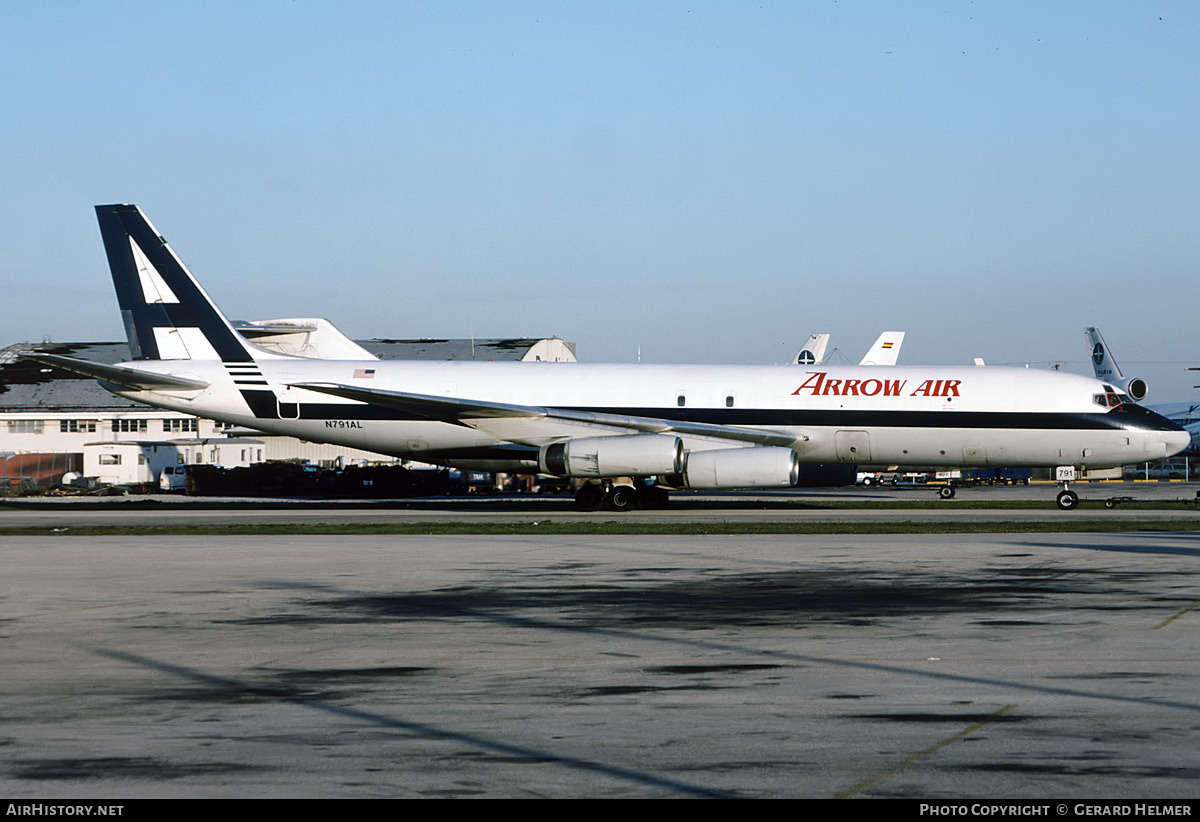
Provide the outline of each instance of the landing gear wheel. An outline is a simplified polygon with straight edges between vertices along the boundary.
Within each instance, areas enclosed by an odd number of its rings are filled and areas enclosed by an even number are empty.
[[[585,483],[576,491],[575,498],[577,508],[584,511],[591,511],[598,510],[604,502],[604,494],[603,490],[600,486],[593,483]]]
[[[1078,505],[1078,496],[1075,492],[1068,490],[1064,490],[1058,494],[1056,500],[1059,510],[1072,510]]]
[[[610,490],[605,500],[607,507],[614,511],[625,511],[630,510],[636,506],[637,500],[637,490],[631,486],[625,485],[615,485]]]
[[[938,494],[941,499],[952,499],[955,495],[955,489],[951,486],[944,486],[939,489]]]

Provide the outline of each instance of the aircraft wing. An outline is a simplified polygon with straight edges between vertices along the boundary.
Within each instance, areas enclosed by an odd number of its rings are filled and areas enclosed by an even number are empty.
[[[490,421],[549,420],[576,424],[590,428],[606,428],[617,429],[613,434],[636,431],[646,433],[668,433],[733,441],[756,445],[794,447],[798,437],[786,432],[571,409],[510,404],[371,389],[332,383],[294,383],[291,387],[327,394],[415,414],[434,420],[461,424],[485,430],[496,427]],[[506,434],[505,438],[516,439]]]
[[[159,374],[120,366],[96,363],[59,355],[39,353],[35,354],[21,354],[24,358],[67,371],[113,384],[132,390],[200,390],[208,387],[210,383],[200,380]]]

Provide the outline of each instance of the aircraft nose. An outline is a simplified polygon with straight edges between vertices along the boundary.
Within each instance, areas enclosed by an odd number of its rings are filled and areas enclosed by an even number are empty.
[[[1184,450],[1190,446],[1191,442],[1191,437],[1188,431],[1180,426],[1177,430],[1165,432],[1164,439],[1166,446],[1167,456],[1171,456]]]
[[[1140,415],[1140,422],[1137,426],[1145,435],[1141,440],[1146,453],[1141,459],[1158,459],[1172,456],[1188,448],[1191,443],[1191,434],[1177,423],[1159,414],[1143,408],[1134,407]]]

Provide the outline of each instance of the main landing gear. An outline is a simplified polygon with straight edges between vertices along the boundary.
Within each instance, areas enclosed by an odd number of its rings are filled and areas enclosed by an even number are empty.
[[[622,483],[609,483],[603,485],[597,482],[587,482],[579,487],[575,495],[576,507],[584,511],[594,511],[603,507],[613,511],[627,511],[637,507],[645,509],[660,509],[668,507],[669,493],[661,487],[649,485],[633,485]]]

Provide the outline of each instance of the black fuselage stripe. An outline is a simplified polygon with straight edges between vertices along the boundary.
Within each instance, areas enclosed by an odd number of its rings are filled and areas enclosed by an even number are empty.
[[[1172,423],[1141,408],[1094,413],[923,411],[777,409],[714,409],[573,407],[567,410],[649,418],[680,422],[749,427],[791,427],[972,429],[1067,430],[1106,430],[1126,428],[1140,430],[1176,430]],[[285,403],[285,419],[314,420],[425,421],[430,419],[417,414],[367,404],[317,403]],[[272,391],[241,390],[255,417],[278,420],[280,402]]]

